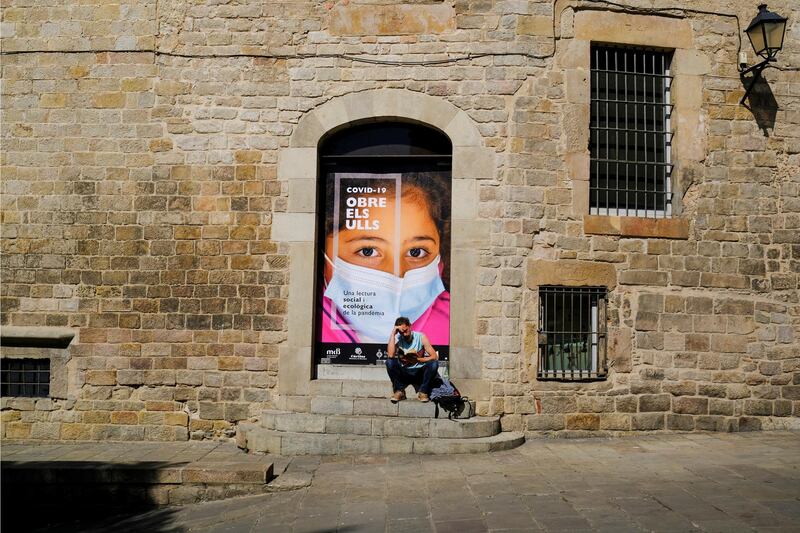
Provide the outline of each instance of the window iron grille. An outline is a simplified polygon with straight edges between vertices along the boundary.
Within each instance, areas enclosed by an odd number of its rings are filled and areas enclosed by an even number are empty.
[[[606,289],[598,287],[570,287],[542,286],[539,291],[538,369],[537,374],[539,379],[575,381],[602,379],[606,376],[606,326],[607,304]]]
[[[50,388],[50,362],[49,358],[35,359],[23,359],[1,358],[0,363],[0,394],[4,397],[40,397],[45,398],[49,396]]]
[[[672,214],[671,172],[673,167],[671,153],[673,134],[671,130],[671,52],[637,48],[594,45],[591,50],[590,173],[590,214],[651,217],[666,217]]]

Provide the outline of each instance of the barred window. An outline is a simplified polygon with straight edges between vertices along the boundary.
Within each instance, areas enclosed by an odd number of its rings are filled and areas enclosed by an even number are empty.
[[[671,179],[672,163],[670,150],[672,139],[670,119],[672,110],[670,90],[671,81],[670,68],[672,53],[639,48],[593,45],[591,49],[590,196],[590,214],[649,217],[666,217],[671,215]]]
[[[601,287],[574,287],[542,286],[539,291],[538,378],[571,381],[602,379],[606,374],[606,289]]]
[[[25,359],[3,358],[0,361],[0,392],[3,397],[48,397],[50,390],[50,358]]]

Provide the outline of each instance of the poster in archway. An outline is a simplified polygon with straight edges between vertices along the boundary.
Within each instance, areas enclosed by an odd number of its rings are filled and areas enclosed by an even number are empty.
[[[385,174],[359,173],[329,173],[326,178],[319,268],[316,359],[318,363],[347,364],[378,364],[386,358],[386,347],[396,319],[402,315],[410,319],[413,330],[426,334],[442,360],[448,359],[450,336],[450,296],[449,289],[451,180],[448,171],[432,171]]]

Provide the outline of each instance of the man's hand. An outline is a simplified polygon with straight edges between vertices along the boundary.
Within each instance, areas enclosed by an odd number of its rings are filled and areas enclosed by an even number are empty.
[[[429,341],[426,335],[422,335],[422,342],[423,346],[426,356],[424,360],[420,360],[419,362],[427,362],[433,360],[439,360],[438,354]]]
[[[416,358],[416,362],[421,363],[425,363],[431,361],[435,359],[435,357],[426,352],[423,352],[422,356],[419,356],[419,353]]]

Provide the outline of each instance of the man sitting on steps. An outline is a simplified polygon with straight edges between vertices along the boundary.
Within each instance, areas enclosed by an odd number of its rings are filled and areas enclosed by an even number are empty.
[[[434,379],[438,374],[438,354],[433,348],[428,339],[423,333],[412,331],[410,320],[405,317],[399,317],[395,322],[388,344],[386,366],[393,387],[392,404],[406,399],[405,389],[409,385],[418,386],[418,399],[423,402],[428,402],[430,394],[434,384]]]

